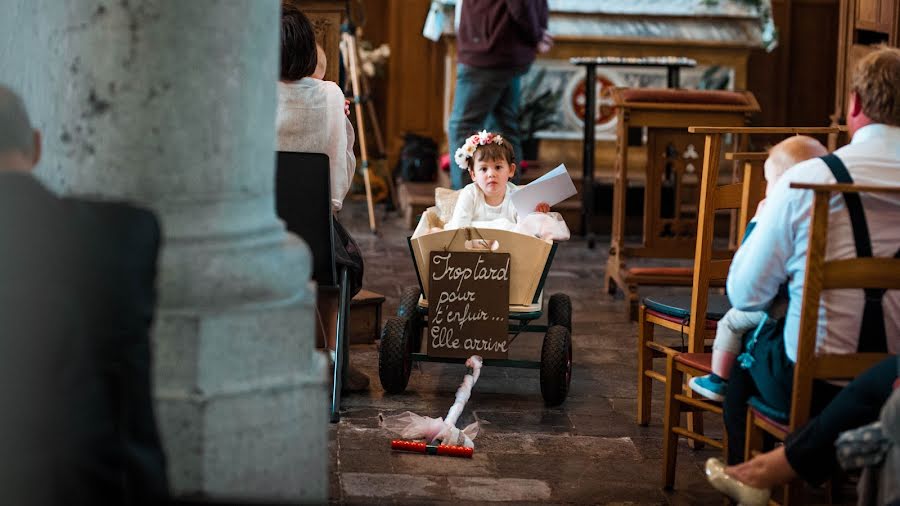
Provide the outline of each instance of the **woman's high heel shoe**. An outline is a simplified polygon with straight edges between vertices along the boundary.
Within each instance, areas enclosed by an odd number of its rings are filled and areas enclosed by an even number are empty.
[[[717,458],[711,458],[706,461],[705,470],[709,483],[719,491],[727,495],[738,502],[739,506],[767,506],[770,495],[770,490],[752,487],[732,477],[725,473],[725,464]]]

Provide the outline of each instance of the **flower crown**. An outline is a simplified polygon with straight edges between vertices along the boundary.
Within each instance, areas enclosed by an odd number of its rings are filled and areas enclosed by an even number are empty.
[[[467,138],[463,146],[457,149],[454,156],[454,159],[458,166],[464,170],[468,168],[468,159],[473,156],[478,146],[481,146],[492,143],[502,145],[504,140],[500,135],[492,133],[482,130],[482,131]]]

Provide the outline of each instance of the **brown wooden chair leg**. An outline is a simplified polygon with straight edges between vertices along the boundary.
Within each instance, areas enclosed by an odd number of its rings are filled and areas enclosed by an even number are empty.
[[[762,450],[764,442],[764,435],[762,430],[758,429],[755,422],[755,413],[752,409],[748,408],[747,415],[745,437],[745,445],[744,460],[749,461],[754,455],[754,453]]]
[[[687,429],[692,432],[702,435],[703,433],[703,412],[689,412],[687,415]],[[693,439],[689,439],[688,442],[689,447],[693,450],[700,450],[705,447],[705,443]],[[698,396],[686,385],[684,385],[685,394],[692,398]]]
[[[669,355],[666,359],[665,407],[663,423],[663,487],[668,490],[672,489],[674,485],[675,474],[677,459],[677,451],[678,435],[672,430],[680,425],[681,403],[676,399],[675,394],[680,392],[683,384],[683,373],[675,367],[674,355]]]
[[[645,372],[652,369],[653,361],[653,351],[646,346],[648,342],[653,341],[654,335],[654,325],[646,321],[645,314],[645,308],[642,304],[639,308],[638,327],[637,358],[638,381],[637,386],[637,423],[642,426],[648,425],[651,411],[652,391],[652,379]]]

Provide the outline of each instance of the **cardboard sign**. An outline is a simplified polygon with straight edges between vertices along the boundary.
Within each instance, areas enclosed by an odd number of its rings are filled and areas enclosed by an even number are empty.
[[[510,270],[510,255],[505,253],[442,251],[432,251],[429,260],[429,327],[426,334],[427,352],[429,356],[467,358],[476,354],[486,358],[506,358],[508,353],[508,338],[507,329]]]

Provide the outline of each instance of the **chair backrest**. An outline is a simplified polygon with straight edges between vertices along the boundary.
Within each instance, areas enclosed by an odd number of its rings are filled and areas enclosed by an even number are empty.
[[[717,280],[726,280],[731,263],[731,256],[725,258],[713,250],[715,211],[733,209],[738,211],[738,237],[742,237],[748,223],[765,192],[765,184],[761,163],[766,158],[760,153],[734,152],[729,159],[744,161],[742,182],[723,185],[718,185],[719,168],[724,135],[740,135],[743,139],[733,141],[733,145],[741,147],[747,144],[747,139],[751,134],[778,135],[809,134],[827,134],[841,130],[834,127],[709,127],[692,126],[687,129],[691,134],[705,134],[705,141],[698,212],[698,223],[693,273],[691,315],[688,339],[688,352],[699,353],[704,350],[705,326],[710,282]]]
[[[794,373],[790,421],[789,426],[791,431],[798,429],[808,421],[814,380],[847,380],[855,377],[888,355],[883,353],[816,354],[816,347],[820,298],[823,290],[853,288],[900,289],[900,259],[875,257],[825,260],[828,232],[829,202],[833,192],[852,193],[866,193],[870,192],[900,194],[900,186],[867,186],[852,184],[830,184],[824,185],[792,183],[790,188],[807,189],[815,192],[812,211],[802,301],[797,356]]]
[[[331,202],[329,157],[320,153],[286,152],[277,152],[275,195],[276,213],[285,223],[287,229],[304,240],[310,248],[313,258],[313,279],[321,286],[336,286],[338,282],[334,254],[335,240]]]

